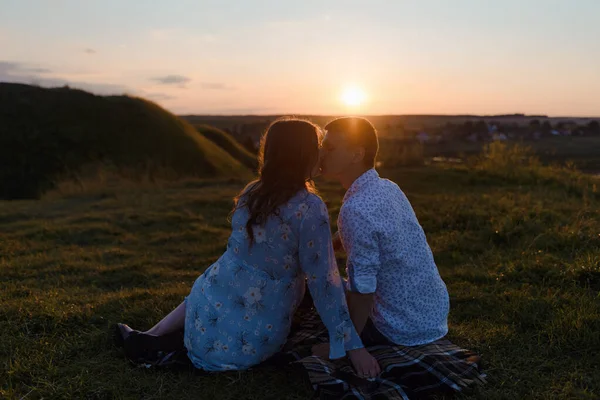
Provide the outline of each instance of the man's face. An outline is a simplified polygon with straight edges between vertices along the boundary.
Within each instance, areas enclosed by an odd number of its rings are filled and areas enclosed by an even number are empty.
[[[336,178],[343,174],[352,164],[354,154],[354,150],[345,138],[345,135],[337,133],[326,133],[326,134],[323,140],[320,155],[320,161],[322,172],[325,176]]]

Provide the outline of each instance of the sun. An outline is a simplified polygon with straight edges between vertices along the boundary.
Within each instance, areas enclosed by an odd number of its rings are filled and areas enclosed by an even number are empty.
[[[366,96],[362,89],[356,86],[348,86],[343,90],[341,97],[342,102],[347,106],[352,107],[356,107],[361,105],[364,101]]]

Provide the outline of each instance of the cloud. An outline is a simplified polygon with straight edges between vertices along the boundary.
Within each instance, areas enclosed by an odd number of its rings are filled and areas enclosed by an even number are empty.
[[[10,62],[4,61],[0,61],[0,74],[4,75],[5,73],[9,73],[14,70],[19,68],[19,63]]]
[[[174,99],[177,97],[162,93],[144,93],[146,94],[142,94],[142,97],[158,101],[165,101]]]
[[[179,75],[166,75],[166,76],[151,78],[152,81],[155,81],[161,84],[168,85],[177,85],[181,87],[184,87],[187,82],[188,84],[191,80],[191,78],[185,76]]]
[[[35,74],[47,74],[53,72],[46,68],[28,66],[22,63],[5,61],[0,61],[0,78],[4,75],[12,75]]]
[[[93,93],[102,95],[130,93],[134,95],[135,91],[123,85],[115,84],[88,82],[84,82],[67,79],[46,68],[35,66],[30,66],[26,64],[18,62],[0,61],[0,81],[36,85],[44,87],[58,87],[67,85],[71,87],[89,91]]]
[[[48,74],[53,72],[49,69],[45,68],[29,68],[24,71],[26,71],[30,73],[43,74]]]
[[[90,48],[86,48],[85,50],[84,48],[84,53],[92,55],[90,54],[96,54],[96,51],[94,49]]]

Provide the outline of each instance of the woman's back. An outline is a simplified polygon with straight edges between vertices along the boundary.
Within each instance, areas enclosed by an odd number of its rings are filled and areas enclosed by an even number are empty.
[[[321,199],[306,190],[302,190],[292,197],[288,202],[277,209],[276,215],[269,216],[264,226],[253,225],[253,242],[250,241],[246,226],[249,217],[247,208],[242,206],[237,208],[232,217],[232,233],[228,242],[227,250],[234,257],[265,273],[273,280],[288,280],[293,277],[298,269],[298,249],[302,226],[306,216],[320,220],[323,225],[328,223],[327,211]],[[240,202],[243,203],[243,197]]]
[[[226,253],[196,281],[187,300],[186,313],[186,345],[195,364],[207,370],[242,369],[256,364],[277,352],[285,342],[290,328],[292,314],[304,295],[304,278],[303,263],[313,265],[320,270],[309,278],[316,280],[322,278],[334,284],[338,276],[330,276],[327,265],[331,262],[329,221],[325,205],[318,196],[302,190],[281,206],[275,214],[268,217],[264,225],[253,227],[253,243],[249,239],[246,226],[249,216],[242,197],[232,217],[232,233],[229,239]]]

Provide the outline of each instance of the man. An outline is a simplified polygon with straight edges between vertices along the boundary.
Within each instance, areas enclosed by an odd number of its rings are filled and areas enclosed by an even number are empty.
[[[408,200],[399,187],[389,180],[380,178],[374,167],[378,150],[378,139],[375,129],[369,121],[363,118],[347,117],[334,120],[327,125],[322,151],[322,173],[339,181],[347,191],[338,218],[339,237],[347,255],[347,299],[352,320],[365,345],[388,344],[415,346],[434,342],[448,333],[447,320],[449,309],[449,299],[446,287],[440,276],[424,233]],[[313,347],[314,354],[322,355],[327,345]]]

